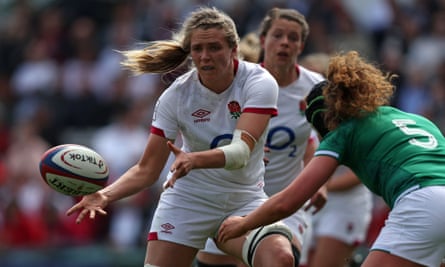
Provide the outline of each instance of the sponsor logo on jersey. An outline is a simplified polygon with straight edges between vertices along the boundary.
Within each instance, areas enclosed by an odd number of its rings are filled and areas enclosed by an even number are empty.
[[[304,115],[305,111],[307,107],[307,104],[305,100],[301,100],[299,103],[299,111],[301,115]]]
[[[241,109],[240,104],[236,101],[230,101],[227,106],[228,106],[229,111],[232,119],[238,119],[240,117],[241,113]]]
[[[199,119],[195,119],[194,122],[195,123],[206,122],[210,121],[210,118],[207,117],[211,112],[204,109],[199,109],[197,110],[191,114],[193,117],[197,117]]]

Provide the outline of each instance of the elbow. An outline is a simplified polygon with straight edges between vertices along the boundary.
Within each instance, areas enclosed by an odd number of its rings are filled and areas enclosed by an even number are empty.
[[[224,169],[231,170],[240,169],[246,166],[250,158],[251,151],[253,150],[256,143],[256,139],[246,131],[237,129],[235,129],[232,140],[231,144],[218,148],[224,152],[225,160],[225,164]]]

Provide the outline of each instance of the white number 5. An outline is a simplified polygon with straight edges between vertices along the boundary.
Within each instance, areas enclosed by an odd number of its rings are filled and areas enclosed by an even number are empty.
[[[413,137],[409,142],[410,144],[429,149],[432,149],[436,147],[438,143],[435,137],[430,133],[426,131],[421,129],[409,128],[408,125],[412,125],[417,123],[413,120],[407,119],[394,119],[396,120],[392,120],[393,124],[401,130],[404,134],[409,135],[417,135],[425,137],[429,138],[428,139],[428,141],[424,142],[418,140]]]

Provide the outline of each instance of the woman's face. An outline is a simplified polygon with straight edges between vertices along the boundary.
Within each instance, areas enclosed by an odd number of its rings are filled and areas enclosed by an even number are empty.
[[[208,88],[212,89],[211,85],[212,81],[219,80],[227,81],[229,86],[233,79],[233,60],[236,56],[236,48],[230,48],[226,40],[226,37],[222,29],[212,28],[208,29],[195,29],[191,36],[191,54],[192,60],[198,71],[202,83]]]
[[[296,22],[285,19],[278,19],[272,22],[272,25],[266,35],[261,37],[261,44],[264,51],[264,62],[278,66],[283,65],[295,65],[298,57],[301,53],[304,47],[304,44],[302,38],[302,30],[301,25]]]

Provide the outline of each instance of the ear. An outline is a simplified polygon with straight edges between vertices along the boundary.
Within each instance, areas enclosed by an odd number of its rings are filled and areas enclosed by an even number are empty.
[[[260,39],[260,44],[262,49],[264,49],[265,37],[264,35],[261,35],[259,39]]]
[[[233,58],[237,58],[238,54],[238,46],[236,46],[232,48],[232,54]]]
[[[305,43],[303,42],[302,42],[299,49],[298,55],[300,55],[303,51],[305,47]]]

